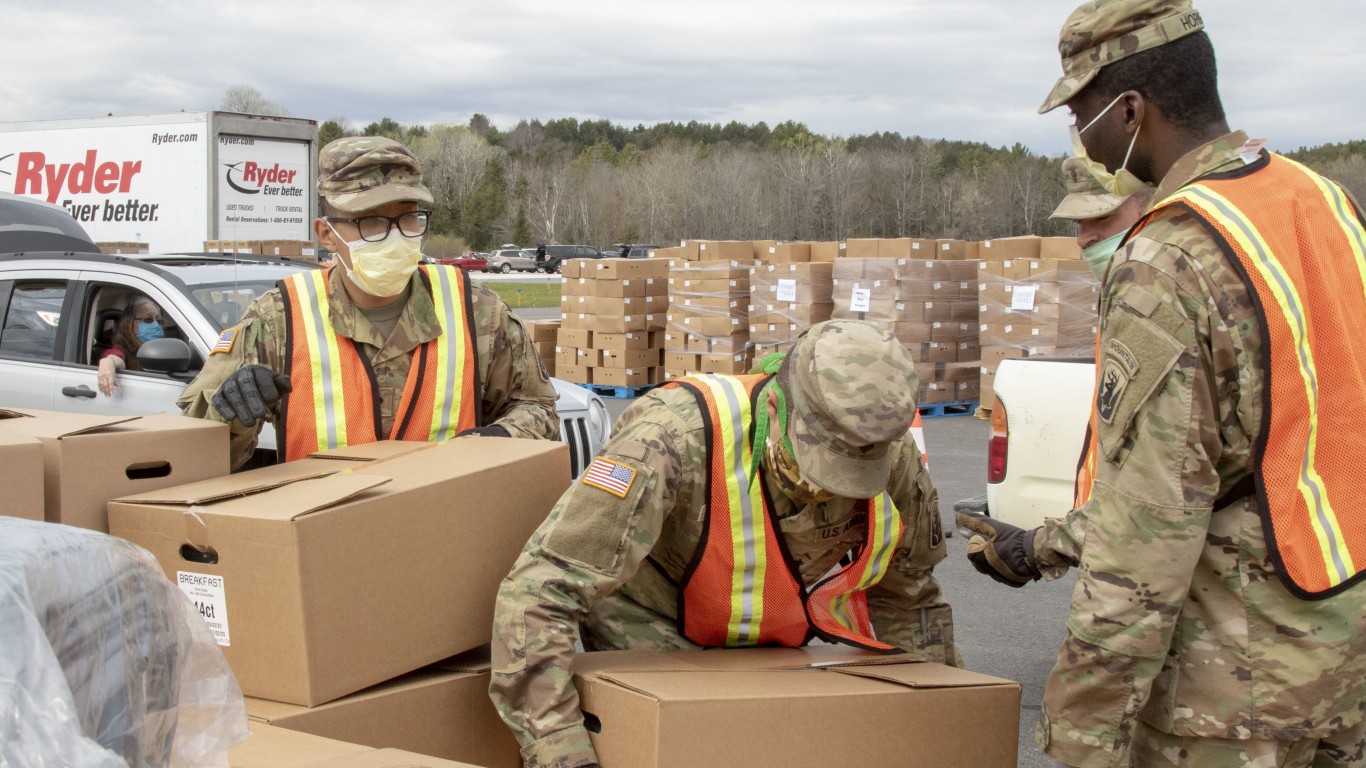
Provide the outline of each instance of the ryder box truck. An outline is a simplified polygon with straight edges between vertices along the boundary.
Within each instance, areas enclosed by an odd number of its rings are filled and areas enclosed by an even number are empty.
[[[0,190],[40,199],[64,207],[97,242],[145,243],[153,253],[200,252],[210,240],[313,240],[311,224],[316,214],[317,124],[312,120],[217,112],[185,112],[169,114],[23,122],[0,124]]]

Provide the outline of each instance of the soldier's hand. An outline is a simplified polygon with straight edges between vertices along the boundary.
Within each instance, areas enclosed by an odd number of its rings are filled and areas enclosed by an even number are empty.
[[[224,419],[230,422],[236,420],[246,427],[253,427],[258,419],[262,419],[285,392],[291,391],[292,385],[288,377],[282,374],[275,374],[265,366],[252,364],[244,367],[232,373],[219,388],[212,398],[212,405]]]
[[[510,437],[510,433],[503,427],[499,425],[487,425],[489,426],[478,427],[465,430],[456,434],[456,437],[471,436]]]
[[[1042,575],[1035,561],[1033,551],[1034,529],[1025,530],[975,512],[959,511],[956,516],[957,524],[972,534],[967,546],[967,556],[975,569],[1001,583],[1018,588],[1029,582],[1040,579]]]

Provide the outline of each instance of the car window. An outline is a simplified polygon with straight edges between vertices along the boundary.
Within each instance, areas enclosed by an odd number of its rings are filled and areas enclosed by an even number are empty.
[[[18,281],[14,283],[0,332],[0,354],[27,359],[54,360],[63,303],[67,292],[67,281],[41,281]]]
[[[157,306],[165,336],[187,341],[186,318],[181,317],[177,307],[133,287],[116,283],[93,282],[88,285],[83,311],[82,336],[79,349],[88,351],[88,359],[79,361],[95,365],[108,349],[118,346],[116,335],[125,307],[138,299],[147,299]],[[191,369],[202,368],[202,360],[194,344],[189,344],[192,356]]]

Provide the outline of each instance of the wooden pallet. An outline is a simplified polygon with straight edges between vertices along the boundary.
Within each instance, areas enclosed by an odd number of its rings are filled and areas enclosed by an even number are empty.
[[[950,416],[973,415],[979,406],[979,401],[962,401],[939,403],[932,403],[922,404],[918,406],[921,417],[930,418]]]
[[[577,385],[605,398],[625,399],[636,398],[641,396],[660,384],[652,384],[632,386],[616,386],[593,384],[577,383]]]

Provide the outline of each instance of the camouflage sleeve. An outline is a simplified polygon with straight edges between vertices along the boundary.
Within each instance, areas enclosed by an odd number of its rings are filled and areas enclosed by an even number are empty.
[[[666,514],[675,504],[682,472],[679,444],[685,442],[679,420],[659,391],[639,400],[623,416],[616,433],[601,456],[634,473],[623,493],[592,485],[586,477],[572,485],[532,537],[499,590],[495,610],[490,695],[500,715],[519,740],[525,768],[575,768],[596,763],[572,680],[572,663],[580,625],[596,602],[632,577],[657,541]]]
[[[1079,561],[1084,541],[1084,510],[1074,509],[1063,516],[1045,518],[1044,523],[1034,530],[1034,549],[1036,561],[1045,580],[1051,581],[1061,578]]]
[[[557,395],[521,322],[499,296],[483,286],[474,285],[471,289],[482,378],[482,424],[503,426],[513,437],[555,440],[560,439],[560,425],[555,406]]]
[[[1079,511],[1084,540],[1065,638],[1046,687],[1038,738],[1048,755],[1074,766],[1125,766],[1136,715],[1148,699],[1154,678],[1160,672],[1203,549],[1219,480],[1214,465],[1220,455],[1219,420],[1209,341],[1210,307],[1218,303],[1200,287],[1187,288],[1175,275],[1190,282],[1204,270],[1179,247],[1139,238],[1109,282],[1104,302],[1099,360],[1101,384],[1095,405],[1100,453],[1092,500]]]
[[[901,443],[888,490],[905,524],[903,535],[894,554],[890,570],[868,594],[870,614],[878,639],[903,649],[917,658],[957,666],[963,665],[954,643],[951,607],[944,601],[940,587],[933,575],[933,567],[947,556],[937,492],[921,461],[919,451],[908,435]]]
[[[284,371],[284,304],[278,290],[272,290],[257,298],[248,308],[235,327],[238,332],[227,352],[212,353],[200,372],[178,397],[177,404],[185,415],[222,422],[226,421],[212,406],[212,397],[228,376],[246,365],[261,364],[280,374]],[[229,424],[231,468],[238,469],[251,458],[264,424],[258,421],[251,429],[234,420]],[[273,422],[276,414],[267,414],[266,420]]]

